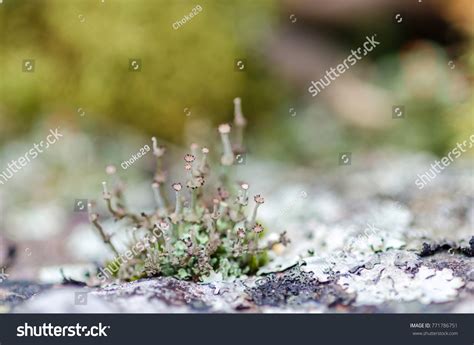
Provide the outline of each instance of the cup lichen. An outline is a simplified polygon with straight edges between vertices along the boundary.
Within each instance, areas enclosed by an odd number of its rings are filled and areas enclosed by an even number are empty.
[[[234,103],[236,107],[234,122],[238,128],[238,144],[232,147],[231,142],[231,125],[222,123],[218,128],[223,146],[223,153],[220,160],[226,174],[215,188],[203,188],[211,173],[210,150],[207,146],[200,149],[196,143],[191,145],[191,152],[184,155],[184,167],[187,178],[186,182],[173,181],[170,185],[175,194],[175,202],[173,208],[164,191],[169,185],[162,161],[166,148],[158,145],[156,137],[152,138],[153,153],[157,158],[156,171],[151,185],[157,208],[152,214],[141,213],[136,214],[127,210],[122,199],[123,193],[123,184],[116,178],[117,183],[111,191],[103,181],[103,198],[112,217],[116,220],[126,219],[127,225],[133,234],[134,242],[128,245],[133,253],[128,260],[114,260],[116,269],[112,270],[110,261],[106,266],[117,279],[132,280],[148,276],[174,276],[180,279],[200,281],[213,274],[218,274],[225,278],[233,278],[254,273],[268,261],[268,252],[276,243],[260,244],[265,229],[257,220],[257,210],[264,202],[264,198],[259,194],[254,196],[254,206],[247,217],[249,183],[230,183],[227,175],[237,153],[241,153],[243,148],[241,131],[246,122],[241,110],[240,99],[236,99]],[[103,240],[118,257],[119,253],[110,236],[104,230],[98,219],[98,214],[94,212],[93,205],[89,203],[89,218]],[[286,245],[288,240],[284,232],[277,243]],[[138,232],[142,234],[140,238],[135,237]]]

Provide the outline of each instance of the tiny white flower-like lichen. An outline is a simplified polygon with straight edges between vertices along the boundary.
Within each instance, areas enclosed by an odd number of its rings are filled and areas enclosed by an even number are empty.
[[[380,264],[376,265],[371,269],[362,269],[359,274],[348,274],[339,278],[338,283],[348,292],[357,294],[355,305],[370,305],[379,304],[390,301],[413,301],[417,300],[424,304],[448,302],[454,299],[458,293],[457,289],[461,288],[465,283],[461,278],[453,276],[452,270],[445,268],[439,271],[422,265],[414,275],[397,266],[387,257],[382,257]]]
[[[329,273],[330,266],[329,262],[326,258],[316,257],[311,257],[301,261],[305,264],[301,266],[301,269],[306,272],[313,272],[314,277],[320,282],[324,282],[328,281],[329,276],[328,271]]]

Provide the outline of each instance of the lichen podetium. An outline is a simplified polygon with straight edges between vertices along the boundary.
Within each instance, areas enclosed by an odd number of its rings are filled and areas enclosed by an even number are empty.
[[[229,172],[237,154],[246,152],[242,141],[242,135],[246,122],[241,110],[240,99],[235,99],[234,125],[236,134],[236,144],[231,145],[231,124],[221,124],[218,129],[223,146],[221,158],[219,164],[224,172],[220,177],[220,182],[212,188],[203,188],[211,173],[210,150],[204,146],[200,151],[197,144],[191,144],[191,153],[184,155],[184,167],[188,179],[184,185],[178,181],[167,181],[166,172],[162,164],[165,148],[158,145],[156,138],[152,138],[153,152],[157,159],[156,172],[151,185],[157,206],[152,214],[130,212],[125,206],[123,199],[123,185],[117,177],[115,186],[109,191],[107,183],[103,181],[103,197],[113,218],[126,221],[127,228],[135,242],[128,244],[126,255],[120,254],[113,242],[100,223],[98,214],[94,212],[94,203],[89,203],[89,218],[103,240],[116,255],[115,260],[107,263],[105,269],[117,278],[124,280],[133,280],[148,276],[174,276],[181,279],[203,281],[215,274],[225,279],[238,277],[245,274],[253,274],[268,261],[267,251],[278,243],[284,245],[288,243],[285,232],[281,234],[279,240],[260,245],[260,240],[264,233],[264,228],[257,220],[257,210],[265,201],[261,195],[254,195],[254,204],[250,212],[245,212],[249,202],[248,183],[230,183]],[[172,207],[168,202],[164,190],[170,184],[175,194],[175,202]],[[116,169],[108,166],[107,174],[116,174]],[[106,277],[98,275],[104,282]],[[210,195],[204,195],[210,190]]]

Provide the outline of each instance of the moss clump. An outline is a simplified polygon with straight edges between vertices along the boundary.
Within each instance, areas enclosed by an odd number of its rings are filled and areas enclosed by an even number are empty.
[[[171,184],[175,197],[174,207],[170,206],[163,192],[163,186],[167,185],[166,173],[163,169],[162,160],[165,151],[164,147],[158,146],[156,138],[152,138],[153,152],[157,159],[157,168],[152,185],[157,207],[152,214],[141,213],[137,214],[129,212],[124,206],[122,185],[119,181],[110,193],[106,182],[103,182],[103,196],[109,211],[116,220],[127,220],[133,241],[125,253],[120,254],[113,242],[110,235],[105,232],[98,219],[98,214],[93,212],[93,204],[89,204],[90,219],[104,241],[117,256],[100,273],[99,278],[105,280],[104,274],[108,272],[119,279],[132,280],[147,276],[174,276],[180,279],[200,281],[213,274],[218,274],[225,278],[237,277],[243,274],[252,274],[268,261],[267,251],[278,242],[284,245],[289,241],[283,233],[278,240],[263,246],[259,243],[265,229],[257,220],[258,209],[264,202],[262,195],[255,195],[253,199],[254,203],[250,212],[246,212],[249,200],[247,183],[230,184],[227,174],[222,175],[219,185],[211,189],[211,195],[205,195],[209,188],[203,188],[211,172],[208,160],[209,149],[205,147],[201,148],[196,144],[191,145],[191,152],[184,156],[184,168],[187,174],[187,180],[184,184],[176,181]],[[240,109],[240,99],[236,99],[234,123],[235,131],[234,145],[231,144],[231,124],[221,124],[218,129],[223,147],[223,152],[219,165],[227,172],[233,164],[236,156],[245,152],[242,137],[246,122]],[[108,167],[108,174],[115,174],[115,168]]]

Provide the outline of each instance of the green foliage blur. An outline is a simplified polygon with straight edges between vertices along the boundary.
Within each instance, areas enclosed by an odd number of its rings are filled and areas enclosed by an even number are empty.
[[[116,125],[129,125],[147,134],[153,134],[177,143],[181,141],[188,110],[194,119],[202,117],[209,118],[215,123],[229,119],[232,109],[232,99],[237,96],[246,97],[246,106],[254,114],[263,114],[277,98],[271,88],[272,80],[258,65],[258,59],[248,53],[252,47],[259,47],[266,31],[261,29],[271,23],[275,10],[274,1],[268,0],[219,1],[211,0],[194,1],[138,0],[73,0],[19,1],[5,0],[0,9],[0,64],[0,108],[1,133],[2,140],[20,132],[27,132],[42,114],[54,114],[62,120],[77,118],[82,111],[86,112],[88,119],[100,127],[112,129]],[[172,24],[189,14],[196,5],[200,5],[203,10],[176,31]],[[35,59],[35,73],[26,73],[21,70],[24,59]],[[237,58],[246,58],[248,66],[245,72],[235,71],[234,64]],[[141,59],[142,65],[141,72],[129,71],[129,59]]]
[[[377,20],[377,10],[367,11],[368,19],[347,18],[342,32],[337,23],[319,23],[310,14],[292,27],[294,40],[301,35],[323,36],[344,54],[359,43],[369,27],[385,39],[378,51],[351,70],[361,83],[351,90],[338,94],[336,90],[347,82],[347,76],[339,79],[326,91],[335,93],[331,101],[323,95],[314,100],[309,97],[304,83],[298,85],[286,76],[271,74],[283,68],[268,58],[276,51],[268,44],[290,25],[287,11],[294,11],[289,3],[273,0],[99,0],[4,0],[0,7],[0,145],[21,134],[30,135],[39,126],[52,127],[64,122],[91,135],[103,135],[106,139],[115,138],[119,128],[181,144],[189,139],[190,122],[202,119],[213,125],[231,120],[233,97],[241,96],[250,134],[246,139],[253,153],[287,161],[302,163],[334,159],[336,152],[370,150],[382,144],[400,149],[430,151],[442,156],[457,140],[463,140],[473,133],[472,50],[467,43],[472,37],[472,32],[465,32],[463,40],[440,43],[431,38],[413,36],[410,26]],[[404,104],[410,117],[405,121],[392,121],[390,111],[394,104]],[[353,96],[363,82],[378,92],[364,99]],[[203,9],[176,30],[172,25],[191,13],[198,4]],[[26,59],[35,59],[35,73],[24,73],[21,66]],[[130,59],[141,60],[141,71],[130,71]],[[236,71],[235,64],[238,59],[246,60],[245,72]],[[309,71],[319,62],[316,54],[304,68]],[[456,16],[446,19],[452,26],[459,26],[460,19]],[[298,61],[298,51],[292,50],[289,60]],[[347,114],[340,114],[339,104],[346,104]],[[375,125],[373,120],[386,119],[385,124]],[[317,50],[322,52],[330,46],[318,45]],[[313,49],[310,41],[302,51]],[[308,81],[319,77],[307,74]],[[467,0],[458,13],[464,13]],[[440,13],[452,13],[442,7]]]

